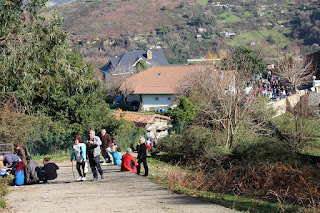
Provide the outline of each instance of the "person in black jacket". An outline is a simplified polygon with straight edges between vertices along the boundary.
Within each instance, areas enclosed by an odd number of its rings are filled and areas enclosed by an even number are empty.
[[[141,163],[143,163],[145,171],[145,175],[143,176],[148,176],[148,172],[147,157],[147,150],[145,142],[145,138],[144,137],[140,137],[137,147],[138,154],[138,158],[137,173],[139,176],[141,168]]]
[[[48,180],[52,180],[57,178],[57,171],[59,168],[55,163],[51,163],[50,160],[52,159],[48,158],[44,158],[43,163],[44,163],[44,167],[43,167],[45,178],[44,182],[46,182]]]

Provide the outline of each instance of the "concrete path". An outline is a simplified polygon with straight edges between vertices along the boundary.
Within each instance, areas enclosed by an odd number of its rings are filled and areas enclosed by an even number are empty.
[[[229,209],[183,195],[176,194],[162,187],[150,182],[146,177],[136,175],[130,172],[120,172],[120,166],[110,164],[102,166],[105,173],[105,178],[94,182],[89,181],[79,182],[73,177],[72,171],[71,162],[59,163],[58,178],[45,184],[38,184],[15,187],[10,187],[10,194],[6,197],[11,206],[5,211],[10,212],[28,212],[51,213],[96,212],[100,213],[107,212],[140,212],[171,212],[175,213],[186,212],[220,212],[228,213],[233,211]],[[92,174],[90,171],[87,175],[88,180],[92,180]],[[78,176],[74,167],[76,179]]]

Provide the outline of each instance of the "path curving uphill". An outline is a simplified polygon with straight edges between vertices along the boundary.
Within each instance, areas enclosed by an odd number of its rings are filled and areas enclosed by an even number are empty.
[[[89,181],[79,182],[73,177],[72,171],[71,162],[59,163],[58,178],[45,184],[38,184],[15,187],[10,187],[10,192],[7,199],[10,204],[8,211],[16,213],[23,212],[56,213],[62,213],[66,212],[71,213],[75,212],[79,213],[90,212],[115,212],[136,213],[147,212],[155,213],[168,212],[173,213],[188,212],[192,213],[199,212],[209,212],[230,213],[235,211],[217,205],[194,198],[182,195],[176,194],[157,185],[151,182],[147,178],[128,172],[120,172],[120,167],[115,165],[110,165],[102,166],[105,178],[94,182]],[[90,171],[87,175],[88,180],[92,180],[92,175]],[[74,167],[74,171],[77,179],[77,173]]]

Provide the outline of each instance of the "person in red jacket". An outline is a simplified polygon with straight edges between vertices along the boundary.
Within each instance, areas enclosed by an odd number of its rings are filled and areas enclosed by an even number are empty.
[[[137,164],[134,158],[131,154],[133,149],[129,148],[126,150],[126,154],[122,156],[121,172],[122,171],[130,171],[134,173],[137,173],[137,169],[136,168]]]

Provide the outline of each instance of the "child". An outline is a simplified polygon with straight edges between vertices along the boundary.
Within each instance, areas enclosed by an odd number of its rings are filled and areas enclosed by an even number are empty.
[[[75,140],[75,142],[73,146],[73,151],[71,157],[71,161],[74,160],[76,160],[77,164],[76,163],[76,168],[79,174],[78,181],[85,181],[86,179],[85,167],[86,165],[86,145],[82,143],[82,141],[80,137],[76,137]],[[82,167],[82,172],[81,170]]]
[[[115,136],[111,138],[111,142],[112,141],[110,145],[110,148],[114,147],[113,146],[117,147],[117,144]]]
[[[59,169],[59,167],[54,163],[52,163],[50,162],[51,158],[44,158],[43,162],[44,166],[43,168],[45,175],[45,181],[43,182],[47,182],[47,180],[52,180],[57,178],[57,171],[55,171]]]

